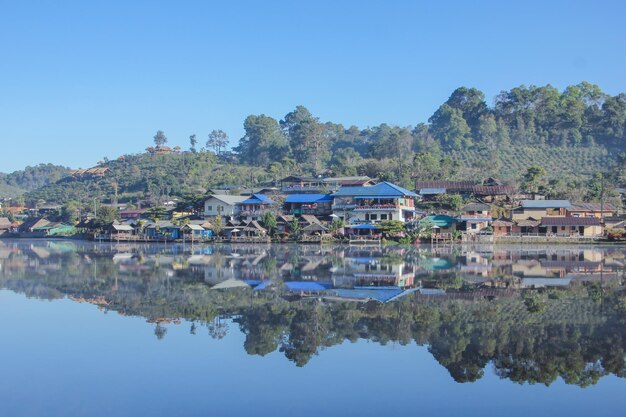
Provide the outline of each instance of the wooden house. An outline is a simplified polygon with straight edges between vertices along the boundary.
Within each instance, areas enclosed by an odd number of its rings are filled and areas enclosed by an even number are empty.
[[[564,217],[544,217],[541,221],[541,226],[546,228],[546,233],[558,236],[563,236],[567,237],[571,236],[592,237],[599,237],[603,235],[603,227],[600,221],[597,217]]]
[[[602,203],[581,203],[577,204],[574,204],[566,210],[566,215],[569,217],[594,217],[598,218],[611,217],[617,214],[617,210],[612,204],[608,203],[600,204]]]
[[[542,219],[543,217],[558,216],[566,216],[567,209],[572,207],[568,200],[521,200],[521,205],[513,209],[512,208],[511,217],[514,221],[531,219],[538,220]]]

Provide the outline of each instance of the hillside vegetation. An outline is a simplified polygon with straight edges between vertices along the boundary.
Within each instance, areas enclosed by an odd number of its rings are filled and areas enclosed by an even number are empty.
[[[190,136],[190,150],[181,152],[177,146],[170,154],[165,133],[160,131],[154,137],[155,147],[148,148],[148,154],[127,155],[99,165],[109,169],[104,178],[68,177],[52,181],[25,195],[29,201],[40,200],[63,202],[70,200],[80,201],[102,195],[112,198],[116,191],[121,200],[147,198],[157,202],[161,197],[204,192],[209,188],[228,185],[249,187],[271,183],[288,174],[367,175],[412,188],[415,179],[481,179],[494,176],[514,185],[524,185],[522,179],[530,167],[542,174],[532,184],[550,198],[598,199],[597,185],[600,174],[611,188],[626,182],[626,94],[611,96],[602,92],[598,86],[584,82],[561,91],[551,86],[522,86],[498,94],[492,107],[488,105],[482,92],[474,88],[460,87],[437,109],[428,122],[406,127],[383,125],[361,129],[330,122],[322,122],[302,105],[278,120],[266,115],[249,115],[244,122],[245,133],[231,153],[224,152],[229,137],[219,129],[210,133],[205,147],[197,150],[198,139],[195,134]]]

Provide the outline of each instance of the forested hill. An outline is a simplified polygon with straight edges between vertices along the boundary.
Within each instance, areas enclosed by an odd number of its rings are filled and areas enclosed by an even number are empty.
[[[22,170],[16,171],[9,174],[0,173],[0,197],[16,197],[27,191],[32,190],[55,183],[62,178],[67,176],[70,172],[69,168],[51,164],[42,164],[35,166],[29,166]]]
[[[626,93],[613,96],[603,93],[598,86],[585,82],[560,91],[551,86],[523,86],[504,91],[489,106],[481,90],[463,87],[456,89],[425,123],[404,127],[384,124],[363,129],[320,120],[302,105],[279,120],[263,114],[248,116],[244,122],[245,133],[231,153],[222,152],[229,140],[223,131],[212,131],[204,148],[196,151],[197,135],[190,136],[190,151],[159,152],[169,140],[160,130],[154,138],[156,147],[141,155],[127,155],[99,165],[109,170],[103,178],[71,177],[29,193],[27,197],[59,202],[103,194],[109,196],[117,187],[120,197],[136,198],[197,193],[210,187],[229,185],[255,186],[276,180],[287,174],[302,174],[367,175],[412,188],[414,179],[459,179],[475,180],[494,176],[516,185],[530,166],[537,166],[543,170],[542,191],[552,198],[593,199],[588,189],[595,187],[593,176],[602,171],[610,184],[617,185],[625,181],[626,121]]]

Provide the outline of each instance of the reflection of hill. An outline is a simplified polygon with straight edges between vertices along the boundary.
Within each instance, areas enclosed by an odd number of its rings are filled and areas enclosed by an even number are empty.
[[[228,322],[234,322],[245,335],[244,349],[250,354],[263,355],[278,350],[299,366],[304,366],[319,350],[350,340],[366,339],[382,344],[391,343],[427,345],[434,358],[459,382],[479,380],[488,364],[492,363],[498,376],[518,382],[552,383],[559,376],[569,383],[585,386],[608,374],[625,376],[624,357],[626,346],[626,296],[619,290],[624,271],[613,267],[625,258],[620,250],[594,252],[560,249],[556,260],[544,252],[536,254],[514,252],[449,254],[436,256],[424,249],[363,249],[290,246],[197,247],[191,255],[178,246],[126,246],[120,253],[117,246],[82,244],[70,246],[6,242],[0,245],[0,286],[35,298],[54,299],[67,296],[78,302],[87,302],[124,315],[142,316],[156,325],[156,337],[167,337],[164,326],[182,319],[193,322],[192,331],[203,325],[212,337],[221,338],[228,330]],[[412,293],[389,304],[323,301],[319,296],[309,298],[279,290],[297,282],[348,290],[354,285],[385,289],[391,283],[403,289],[415,289],[419,282],[439,290]],[[524,271],[523,277],[552,278],[542,272],[553,268],[559,271],[553,278],[571,277],[568,287],[522,290],[516,271]],[[275,283],[267,291],[254,291],[244,280]]]

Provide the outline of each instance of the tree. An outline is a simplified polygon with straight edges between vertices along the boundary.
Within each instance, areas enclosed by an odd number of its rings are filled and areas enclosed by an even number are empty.
[[[117,209],[113,207],[104,206],[99,208],[97,214],[94,224],[96,227],[101,228],[106,226],[110,224],[119,219],[119,213]]]
[[[302,232],[302,228],[297,217],[294,217],[289,226],[289,233],[290,237],[294,240],[299,240],[301,236]]]
[[[325,126],[319,122],[318,118],[312,116],[308,109],[302,106],[297,106],[295,110],[287,114],[280,124],[288,138],[292,153],[297,162],[311,164],[318,173],[321,169],[321,165],[329,159],[329,137]]]
[[[165,142],[166,144],[168,140],[163,131],[159,130],[158,130],[153,139],[156,146],[159,147],[165,145]]]
[[[60,210],[60,219],[62,222],[72,224],[78,222],[79,216],[80,206],[78,202],[74,201],[69,201],[62,206]]]
[[[542,183],[543,178],[545,174],[545,168],[541,167],[535,165],[528,168],[522,179],[522,184],[521,186],[524,191],[530,193],[535,193],[539,192],[540,187]]]
[[[455,90],[446,102],[447,105],[454,109],[458,109],[472,132],[476,133],[479,123],[481,117],[488,113],[488,109],[483,92],[475,88],[460,87]]]
[[[217,155],[220,155],[223,149],[228,145],[229,141],[229,137],[224,131],[220,130],[212,130],[208,136],[208,139],[206,144],[207,148],[213,149]]]
[[[215,236],[219,236],[221,233],[224,227],[222,218],[221,216],[217,216],[211,220],[211,229],[215,235]]]
[[[239,144],[234,150],[240,154],[242,162],[259,166],[265,166],[270,162],[282,160],[288,153],[288,142],[276,120],[266,115],[249,115],[244,122],[245,135],[240,139]]]
[[[196,153],[196,147],[197,141],[195,133],[189,136],[190,142],[190,150],[192,153]]]
[[[471,135],[471,131],[460,110],[453,108],[446,104],[441,106],[429,120],[431,124],[430,130],[435,138],[440,141],[441,145],[446,149],[461,149],[472,145]]]
[[[405,231],[405,227],[404,223],[398,220],[388,220],[380,223],[379,226],[379,230],[386,236],[390,236],[397,235]]]
[[[275,214],[272,212],[268,211],[263,214],[262,219],[263,226],[267,229],[270,236],[273,236],[276,230],[277,226],[277,220]]]

